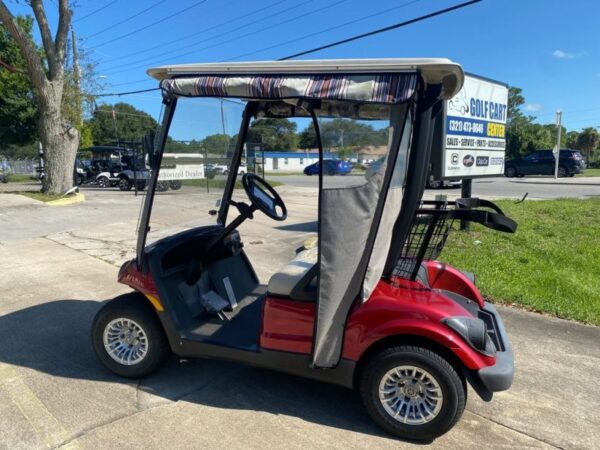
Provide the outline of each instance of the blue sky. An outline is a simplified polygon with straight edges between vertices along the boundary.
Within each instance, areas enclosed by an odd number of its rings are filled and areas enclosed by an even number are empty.
[[[79,0],[73,24],[83,46],[98,63],[98,71],[107,93],[156,87],[156,83],[145,75],[145,68],[170,63],[273,59],[424,14],[459,3],[461,0],[284,0],[204,0]],[[527,101],[524,110],[542,122],[553,122],[556,109],[563,110],[563,122],[569,130],[600,125],[600,40],[596,32],[600,9],[600,2],[593,0],[485,0],[479,4],[397,30],[313,54],[304,58],[424,57],[447,57],[462,64],[466,71],[497,79],[522,88]],[[157,117],[160,107],[160,96],[156,93],[146,93],[119,98],[104,98],[105,102],[127,101]],[[55,2],[47,0],[46,5],[51,23],[56,24]],[[16,13],[30,12],[28,7],[9,2],[9,7]],[[139,17],[113,26],[146,9]],[[169,16],[173,16],[157,24],[151,24]],[[105,6],[101,11],[85,16]]]

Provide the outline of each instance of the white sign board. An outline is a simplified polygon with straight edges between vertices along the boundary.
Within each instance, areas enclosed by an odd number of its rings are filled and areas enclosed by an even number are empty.
[[[441,178],[468,178],[503,175],[504,171],[508,93],[508,87],[504,84],[466,74],[463,87],[453,98],[445,102],[445,106],[441,172]]]
[[[200,179],[205,178],[205,165],[203,164],[204,156],[196,153],[164,153],[158,179],[167,181],[174,180]]]
[[[167,167],[161,167],[158,179],[162,181],[163,180],[175,180],[198,179],[206,178],[205,177],[204,165],[200,164],[201,165],[178,165],[173,168]]]

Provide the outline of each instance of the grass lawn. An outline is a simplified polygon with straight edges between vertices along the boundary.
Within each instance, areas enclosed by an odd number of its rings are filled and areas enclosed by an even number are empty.
[[[31,176],[32,175],[22,174],[8,174],[7,178],[8,182],[21,183],[30,182],[34,181]]]
[[[49,194],[43,193],[39,191],[21,191],[19,192],[15,192],[15,193],[26,196],[39,201],[46,202],[59,199],[63,196],[59,194]]]
[[[496,202],[507,215],[517,221],[519,226],[515,234],[499,233],[476,224],[471,225],[471,233],[456,231],[451,234],[444,250],[439,259],[463,270],[472,271],[477,275],[477,283],[484,296],[498,303],[515,304],[532,310],[549,313],[557,316],[600,325],[600,210],[600,197],[586,200],[566,199],[539,201],[528,201],[518,204],[508,200]]]
[[[575,175],[578,177],[600,177],[600,169],[585,169],[583,173],[581,174]]]

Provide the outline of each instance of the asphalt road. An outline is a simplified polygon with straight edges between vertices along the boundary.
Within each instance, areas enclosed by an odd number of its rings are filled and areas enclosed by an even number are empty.
[[[555,185],[526,183],[520,182],[503,177],[483,179],[473,181],[472,195],[490,198],[500,198],[504,197],[515,198],[521,198],[528,192],[528,198],[539,199],[565,198],[566,197],[583,198],[595,196],[600,196],[600,182],[597,186],[583,185],[569,185],[565,184]],[[289,186],[302,187],[318,187],[318,177],[301,175],[278,176],[266,174],[267,180],[277,181]],[[354,176],[337,176],[326,179],[331,187],[342,186],[353,181]],[[460,188],[446,188],[427,191],[432,194],[460,195]]]

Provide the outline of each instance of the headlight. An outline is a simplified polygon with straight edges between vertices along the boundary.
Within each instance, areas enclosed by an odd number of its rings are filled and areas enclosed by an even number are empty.
[[[442,322],[463,337],[468,344],[476,350],[488,356],[492,356],[496,350],[492,340],[488,337],[486,324],[481,319],[470,317],[459,316],[457,317],[447,318],[442,320]]]

